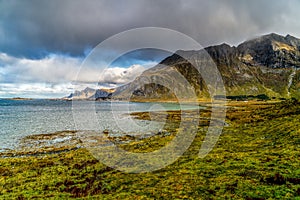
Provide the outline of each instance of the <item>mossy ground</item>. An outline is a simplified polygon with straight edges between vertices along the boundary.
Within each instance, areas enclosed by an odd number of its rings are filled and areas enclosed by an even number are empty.
[[[0,159],[0,199],[68,199],[72,198],[85,199],[300,199],[300,105],[296,100],[276,103],[266,103],[262,102],[246,103],[240,102],[232,103],[227,112],[227,122],[229,126],[225,127],[214,149],[203,159],[198,158],[198,152],[205,136],[206,122],[203,122],[193,143],[180,159],[163,169],[149,173],[133,174],[124,173],[108,167],[100,163],[86,150],[82,148],[56,154],[48,154],[37,156],[6,158]],[[122,144],[122,148],[135,152],[146,152],[161,147],[173,138],[181,115],[177,112],[170,112],[167,128],[171,135],[156,136],[128,144]],[[209,116],[209,111],[202,112],[202,116]],[[145,113],[138,116],[140,118],[148,118]]]

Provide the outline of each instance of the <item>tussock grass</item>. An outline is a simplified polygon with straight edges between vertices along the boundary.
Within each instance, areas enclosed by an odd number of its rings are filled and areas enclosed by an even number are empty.
[[[198,158],[198,152],[204,138],[207,123],[203,122],[199,127],[198,133],[193,143],[180,159],[163,169],[151,173],[133,174],[127,174],[105,166],[98,161],[85,149],[78,149],[60,153],[37,156],[14,158],[0,158],[0,199],[72,199],[197,199],[299,199],[300,193],[300,105],[295,99],[283,102],[267,103],[263,102],[247,104],[237,103],[228,109],[226,121],[231,125],[225,128],[214,149],[203,159]],[[175,136],[180,120],[179,112],[171,111],[168,117],[168,122],[165,128],[170,134],[162,136],[158,135],[144,140],[121,145],[124,149],[134,152],[147,152],[155,150],[168,143]],[[148,117],[144,112],[136,116],[144,120]],[[202,117],[209,117],[209,111],[202,112]]]

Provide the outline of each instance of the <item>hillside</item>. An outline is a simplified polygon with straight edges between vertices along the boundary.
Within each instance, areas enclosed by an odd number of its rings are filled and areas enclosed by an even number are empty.
[[[203,50],[193,51],[179,51],[163,60],[160,64],[146,71],[134,81],[128,85],[117,88],[116,92],[113,94],[114,98],[131,98],[132,100],[139,99],[171,99],[175,98],[174,92],[166,87],[171,84],[178,91],[186,92],[185,88],[175,81],[171,83],[174,79],[173,75],[180,73],[190,84],[194,88],[196,93],[199,98],[208,98],[209,94],[204,80],[196,69],[185,59],[178,55],[179,54],[189,58],[194,63],[201,62],[207,69],[211,68],[212,61],[203,55],[207,52],[217,67],[221,74],[226,90],[226,96],[240,96],[245,95],[249,96],[265,95],[271,98],[300,98],[300,70],[300,40],[290,35],[284,36],[273,34],[266,35],[246,41],[236,47],[234,47],[224,44],[208,47]],[[142,81],[140,77],[147,78],[147,81]],[[163,76],[165,80],[158,80]]]
[[[202,118],[195,140],[190,147],[177,161],[163,169],[147,173],[124,173],[103,164],[101,160],[96,160],[90,152],[80,146],[80,138],[74,137],[74,139],[58,143],[51,143],[51,138],[57,140],[59,135],[71,137],[77,131],[68,131],[51,134],[44,134],[27,137],[36,146],[40,146],[42,142],[47,141],[51,148],[43,148],[39,149],[33,148],[19,152],[13,152],[5,158],[0,159],[0,199],[153,199],[268,199],[299,199],[300,191],[299,149],[300,143],[299,125],[300,115],[300,102],[288,100],[279,103],[261,102],[230,102],[225,121],[231,126],[226,126],[213,150],[204,158],[199,158],[198,153],[206,134],[207,126],[207,121]],[[169,111],[165,127],[170,136],[159,133],[152,137],[141,140],[136,140],[119,145],[125,150],[138,153],[152,152],[163,147],[174,139],[180,125],[181,117],[181,111]],[[160,112],[152,113],[134,113],[139,119],[160,119]],[[201,111],[201,117],[209,117],[210,109]],[[4,153],[0,152],[0,156],[5,157]],[[79,143],[74,143],[75,139]]]

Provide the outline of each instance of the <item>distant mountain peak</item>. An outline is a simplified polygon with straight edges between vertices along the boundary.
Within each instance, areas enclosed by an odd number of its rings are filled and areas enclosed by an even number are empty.
[[[260,36],[247,40],[241,44],[245,43],[252,42],[272,41],[284,41],[285,39],[285,37],[276,33],[270,33],[268,34],[267,34]]]
[[[269,38],[277,40],[275,39],[281,39],[285,37],[281,35],[276,33],[270,33],[262,36],[260,37],[264,38]]]
[[[80,100],[78,99],[94,100],[103,99],[101,100],[108,99],[109,99],[114,91],[116,90],[114,89],[95,89],[88,87],[86,87],[86,88],[80,91],[76,90],[75,92],[70,94],[67,98],[67,99]]]
[[[265,44],[276,41],[276,42],[280,42],[285,43],[289,45],[295,45],[290,42],[300,42],[300,39],[295,37],[288,34],[285,36],[280,35],[275,33],[271,33],[269,34],[268,34],[248,40],[240,44],[239,46],[246,44],[250,44],[248,43],[254,44],[263,43]]]
[[[251,62],[256,65],[260,65],[275,68],[285,68],[289,67],[296,66],[300,67],[300,39],[297,38],[290,35],[285,36],[279,35],[275,33],[265,35],[244,42],[237,47],[240,58],[245,56],[253,58]]]
[[[291,34],[287,34],[285,38],[294,38],[296,37],[289,35]]]

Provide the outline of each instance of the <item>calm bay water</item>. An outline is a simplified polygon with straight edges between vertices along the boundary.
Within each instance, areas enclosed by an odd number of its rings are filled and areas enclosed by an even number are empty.
[[[134,120],[129,116],[124,114],[129,112],[154,110],[177,110],[181,107],[177,104],[170,104],[166,103],[162,104],[144,103],[108,102],[94,102],[78,101],[73,106],[72,101],[37,100],[14,100],[0,99],[0,121],[1,125],[0,130],[0,151],[7,148],[12,149],[17,146],[18,140],[25,136],[34,134],[51,133],[58,131],[85,129],[77,122],[81,121],[85,123],[88,121],[95,123],[95,119],[91,120],[88,118],[97,118],[97,126],[94,127],[86,125],[88,130],[100,130],[107,129],[118,132],[137,132],[141,133],[149,131],[156,131],[162,127],[163,123],[138,120]],[[73,119],[74,107],[76,111],[76,117]],[[185,109],[190,109],[194,106],[186,106]],[[78,108],[82,109],[79,112]],[[93,108],[91,111],[91,104]]]

